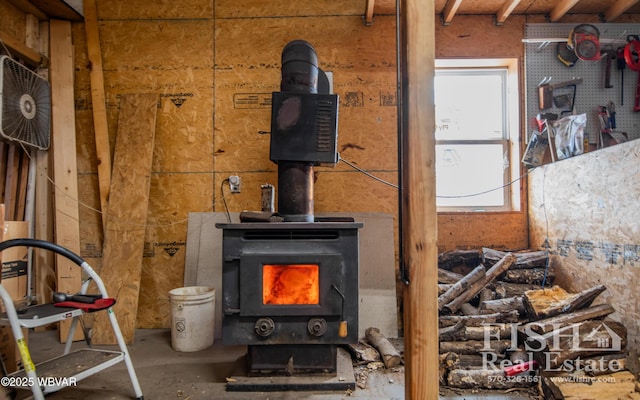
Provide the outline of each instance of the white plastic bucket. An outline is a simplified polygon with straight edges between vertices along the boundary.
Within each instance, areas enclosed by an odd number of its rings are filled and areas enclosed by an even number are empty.
[[[169,292],[171,307],[171,343],[174,350],[184,352],[192,352],[205,349],[213,345],[214,339],[215,290],[215,289],[203,286],[192,286],[173,289]]]

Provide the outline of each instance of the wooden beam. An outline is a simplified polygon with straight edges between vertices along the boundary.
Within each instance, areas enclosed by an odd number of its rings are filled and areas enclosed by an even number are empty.
[[[117,300],[114,310],[125,341],[129,344],[133,342],[137,315],[149,197],[151,169],[155,134],[158,94],[128,94],[121,97],[111,186],[103,250],[101,274],[109,295]],[[107,313],[98,313],[95,317],[92,340],[98,344],[116,344],[116,339],[111,328]]]
[[[516,7],[522,0],[506,0],[503,4],[501,8],[496,15],[496,24],[500,25],[504,23]]]
[[[462,3],[462,0],[448,0],[443,11],[443,21],[444,25],[446,25],[450,24],[461,3]]]
[[[76,154],[75,107],[74,100],[74,67],[71,22],[51,19],[49,26],[51,64],[49,70],[52,105],[52,145],[50,150],[53,158],[53,165],[55,213],[55,239],[56,243],[78,254],[80,253],[79,210],[78,199],[78,184]],[[57,291],[73,294],[79,292],[81,285],[81,269],[66,257],[56,255],[56,263]],[[66,339],[71,321],[62,321],[59,331],[61,341]],[[82,339],[82,330],[77,330],[76,339]]]
[[[108,200],[111,182],[111,154],[109,141],[105,94],[104,85],[103,68],[99,35],[96,0],[83,0],[83,11],[85,15],[85,27],[87,40],[88,56],[90,64],[90,73],[93,119],[97,161],[100,201],[102,213],[102,224],[104,230],[106,226],[106,217]]]
[[[405,399],[410,400],[435,400],[439,398],[439,365],[437,288],[438,270],[437,223],[435,188],[435,142],[434,138],[435,120],[434,90],[435,60],[435,6],[432,0],[401,0],[400,39],[401,96],[399,110],[403,157],[399,161],[402,165],[402,217],[401,226],[403,237],[401,245],[403,250],[402,262],[409,282],[405,287],[403,299],[405,332]]]
[[[374,8],[375,4],[375,0],[367,0],[366,2],[366,6],[364,18],[364,22],[366,26],[371,26],[373,22]]]
[[[33,4],[28,0],[9,0],[9,3],[13,4],[16,8],[22,11],[27,14],[31,14],[40,20],[48,20],[49,18],[44,12]]]
[[[562,0],[558,2],[550,14],[550,22],[556,22],[560,19],[574,7],[580,0]]]
[[[21,59],[31,66],[35,67],[43,65],[44,66],[48,65],[48,61],[46,57],[42,56],[41,54],[29,47],[25,44],[17,40],[4,32],[0,31],[0,41],[12,51],[14,56]]]
[[[618,0],[610,7],[606,10],[604,18],[606,22],[610,22],[610,21],[614,20],[626,11],[631,7],[640,1],[640,0]]]

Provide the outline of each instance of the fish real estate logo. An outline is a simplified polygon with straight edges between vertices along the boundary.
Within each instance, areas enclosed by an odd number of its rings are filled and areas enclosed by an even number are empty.
[[[617,359],[609,359],[606,355],[623,351],[623,340],[616,332],[603,321],[599,322],[587,332],[580,332],[581,324],[561,325],[552,325],[532,322],[523,326],[512,323],[509,336],[512,345],[505,352],[525,351],[526,359],[521,361],[535,362],[544,372],[585,372],[604,371],[617,372],[624,369],[624,365]],[[516,364],[508,358],[503,358],[493,349],[491,344],[492,340],[501,340],[505,339],[499,328],[500,324],[487,323],[483,325],[484,330],[483,347],[480,351],[482,358],[482,368],[492,370],[503,370]],[[563,359],[563,354],[573,354],[577,357]],[[580,358],[584,354],[598,355],[599,357]]]

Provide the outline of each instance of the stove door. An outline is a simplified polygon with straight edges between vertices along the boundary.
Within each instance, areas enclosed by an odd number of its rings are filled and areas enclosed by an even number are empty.
[[[342,308],[342,299],[340,294],[331,287],[344,288],[343,257],[339,254],[328,254],[290,254],[286,255],[244,254],[240,256],[239,278],[240,293],[239,316],[339,316]]]

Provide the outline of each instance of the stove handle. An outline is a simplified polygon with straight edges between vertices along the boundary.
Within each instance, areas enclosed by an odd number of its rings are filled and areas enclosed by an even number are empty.
[[[336,291],[341,298],[342,299],[341,310],[340,321],[339,325],[338,336],[342,338],[346,337],[348,333],[347,325],[347,321],[343,319],[345,318],[344,317],[345,295],[341,292],[335,284],[332,284],[332,289]]]

